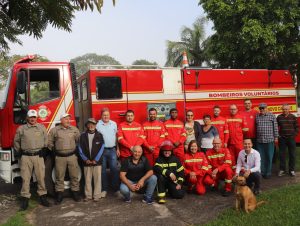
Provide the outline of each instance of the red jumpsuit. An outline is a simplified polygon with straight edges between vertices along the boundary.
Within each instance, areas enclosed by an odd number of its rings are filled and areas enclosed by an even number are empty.
[[[144,155],[148,160],[151,166],[154,166],[155,162],[159,155],[160,146],[163,141],[164,141],[165,137],[165,128],[163,123],[159,121],[155,120],[156,121],[148,121],[143,124],[144,136],[144,142],[143,146],[145,147],[144,154]],[[150,146],[154,147],[154,151],[150,151]]]
[[[212,117],[211,122],[211,124],[215,126],[217,129],[219,133],[219,136],[221,140],[223,145],[222,144],[223,148],[225,143],[227,144],[228,143],[229,135],[228,125],[225,117],[219,116],[217,117]]]
[[[214,181],[211,176],[209,172],[208,163],[205,154],[202,152],[198,152],[194,154],[190,153],[186,153],[185,156],[184,166],[185,170],[184,171],[186,179],[186,181],[191,185],[196,185],[196,192],[200,195],[202,195],[206,193],[205,185],[213,185]],[[190,178],[190,173],[192,172],[196,173],[195,174],[197,179],[194,180]]]
[[[168,119],[170,120],[165,121],[164,126],[165,124],[166,134],[166,139],[170,140],[174,145],[175,142],[179,142],[180,143],[179,146],[173,149],[173,154],[177,157],[178,157],[181,163],[183,164],[184,160],[184,143],[186,139],[186,131],[185,131],[183,122],[180,122],[182,121],[175,119],[177,120]]]
[[[123,123],[119,124],[117,135],[118,141],[120,145],[120,159],[122,160],[132,155],[132,153],[130,149],[132,146],[141,145],[144,143],[143,130],[142,126],[138,123],[137,122],[133,122],[129,124],[128,122],[121,122]]]
[[[249,130],[244,133],[244,136],[251,139],[256,138],[256,116],[258,113],[259,112],[253,109],[249,111],[245,111],[240,114],[244,117],[245,125],[246,123],[247,127]]]
[[[248,130],[248,129],[245,124],[243,117],[244,116],[238,115],[233,115],[235,116],[230,116],[227,118],[227,122],[229,131],[229,135],[228,148],[231,154],[232,160],[232,167],[235,168],[236,168],[236,161],[238,157],[239,152],[243,149],[243,133]]]
[[[232,166],[231,157],[229,150],[226,148],[222,148],[218,151],[213,150],[215,149],[211,149],[207,150],[206,154],[209,166],[209,167],[212,171],[217,168],[218,172],[215,179],[215,183],[214,186],[217,187],[220,179],[224,179],[225,183],[225,190],[227,191],[231,191],[232,179],[234,173],[231,166]]]

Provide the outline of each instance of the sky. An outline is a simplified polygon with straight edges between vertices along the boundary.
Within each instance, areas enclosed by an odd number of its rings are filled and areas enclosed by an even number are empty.
[[[23,44],[22,46],[17,44],[10,44],[11,49],[10,54],[38,54],[46,57],[52,61],[68,61],[73,58],[89,53],[95,53],[99,55],[107,54],[114,58],[124,65],[130,65],[134,61],[138,59],[144,59],[157,62],[161,66],[165,65],[166,57],[166,40],[176,41],[180,41],[180,32],[183,26],[191,26],[198,16],[204,16],[204,11],[198,4],[199,0],[116,0],[116,4],[114,7],[111,0],[104,0],[104,6],[100,15],[97,10],[93,12],[85,11],[76,13],[72,25],[72,32],[69,33],[65,31],[56,29],[48,26],[41,39],[36,39],[25,35],[19,37]],[[210,21],[205,28],[207,36],[212,34],[212,24]]]

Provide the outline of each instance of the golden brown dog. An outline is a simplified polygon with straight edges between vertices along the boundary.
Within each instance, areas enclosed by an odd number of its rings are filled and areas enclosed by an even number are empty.
[[[236,195],[236,209],[237,211],[241,209],[243,209],[246,213],[250,213],[248,212],[255,210],[255,208],[264,203],[266,202],[264,201],[257,202],[255,196],[251,190],[247,185],[246,182],[246,178],[242,176],[237,176],[239,177],[234,178],[235,184],[236,182],[236,187],[235,191]]]

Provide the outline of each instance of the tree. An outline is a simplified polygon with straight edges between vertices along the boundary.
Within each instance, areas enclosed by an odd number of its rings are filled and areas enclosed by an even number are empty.
[[[89,53],[72,59],[69,61],[75,64],[77,76],[79,76],[83,74],[87,71],[89,70],[90,65],[120,65],[120,62],[119,62],[112,57],[108,55],[98,55],[94,53]]]
[[[69,32],[71,31],[71,24],[75,11],[80,10],[84,10],[97,8],[99,12],[103,5],[103,0],[29,0],[0,0],[0,53],[2,54],[9,49],[8,42],[17,43],[21,44],[21,41],[17,37],[18,35],[25,34],[32,36],[32,35],[36,38],[41,38],[43,32],[49,23],[56,28],[65,30]],[[116,0],[112,0],[114,5],[115,1]]]
[[[180,35],[182,40],[178,41],[173,41],[167,40],[167,61],[164,66],[178,66],[173,64],[181,57],[183,51],[186,51],[189,61],[191,65],[200,66],[206,61],[205,57],[203,53],[204,49],[203,43],[205,39],[204,25],[207,20],[205,17],[198,17],[193,24],[191,28],[185,26],[183,27]]]
[[[155,62],[150,62],[150,61],[143,59],[139,59],[141,60],[136,60],[132,62],[132,65],[138,65],[136,66],[141,65],[143,65],[143,68],[149,68],[149,69],[158,67],[158,64],[154,61]],[[144,65],[149,65],[149,67],[148,67]]]
[[[215,33],[210,38],[209,52],[214,54],[214,58],[218,63],[218,67],[245,68],[285,68],[290,64],[299,62],[300,56],[300,35],[299,31],[300,25],[300,0],[283,0],[279,1],[269,0],[262,1],[262,0],[237,1],[225,0],[199,0],[207,14],[208,18],[212,20],[214,24]]]
[[[11,69],[16,61],[17,61],[25,57],[26,56],[18,55],[6,56],[0,55],[0,90],[5,85],[9,74]],[[38,55],[36,55],[35,59],[32,61],[39,62],[47,62],[50,60],[45,57]]]

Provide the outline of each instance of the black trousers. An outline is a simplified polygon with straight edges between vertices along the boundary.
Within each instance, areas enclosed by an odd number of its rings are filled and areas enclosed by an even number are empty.
[[[176,188],[177,184],[175,184],[171,179],[164,177],[166,176],[160,175],[159,174],[157,183],[158,191],[158,197],[165,197],[166,191],[168,188],[168,192],[171,197],[177,199],[181,199],[184,197],[184,193],[185,193],[183,189],[182,188],[178,190]]]
[[[250,174],[246,180],[247,184],[248,187],[251,188],[252,188],[252,187],[254,183],[254,190],[258,190],[260,189],[261,179],[261,174],[258,172],[254,172],[250,173]]]
[[[279,140],[279,148],[280,166],[280,170],[286,171],[286,149],[288,149],[289,161],[289,172],[294,171],[295,171],[295,167],[296,151],[296,145],[295,138],[293,137],[280,137]]]

